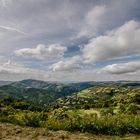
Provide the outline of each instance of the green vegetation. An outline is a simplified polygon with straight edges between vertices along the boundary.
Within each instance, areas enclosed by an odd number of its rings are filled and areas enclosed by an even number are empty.
[[[32,88],[20,89],[12,86],[9,88],[1,87],[1,93],[2,91],[9,94],[14,96],[9,97],[0,99],[0,122],[7,122],[24,126],[39,127],[44,127],[50,130],[65,130],[73,132],[73,131],[88,132],[94,134],[118,135],[120,136],[128,134],[140,134],[140,88],[137,83],[136,87],[131,82],[132,88],[129,82],[129,87],[125,86],[125,84],[119,83],[113,83],[111,86],[111,83],[101,83],[101,85],[97,84],[97,85],[74,93],[70,96],[63,96],[64,94],[61,95],[61,98],[57,99],[60,96],[57,96],[56,100],[49,105],[50,106],[42,107],[37,101],[33,103],[34,100],[45,94],[51,96],[45,93],[46,90],[43,89],[44,92],[41,91],[41,89],[32,90]],[[20,97],[19,90],[23,97],[28,96],[28,101],[23,98],[16,99],[12,97],[16,96]],[[28,92],[28,94],[25,94],[25,91]],[[45,100],[49,99],[47,96]],[[31,97],[33,100],[30,101]],[[53,98],[54,101],[54,95]]]
[[[20,99],[24,101],[31,102],[32,104],[41,106],[45,107],[52,103],[53,102],[55,102],[58,98],[67,96],[86,88],[87,88],[94,85],[93,84],[92,82],[76,83],[65,84],[61,83],[53,83],[41,81],[29,79],[27,80],[25,80],[17,82],[12,83],[8,85],[0,86],[0,98],[10,97],[11,98],[15,100],[18,99]]]

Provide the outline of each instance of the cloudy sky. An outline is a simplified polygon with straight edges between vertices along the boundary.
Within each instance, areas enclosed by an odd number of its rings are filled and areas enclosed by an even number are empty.
[[[50,81],[94,81],[117,80],[140,80],[140,0],[0,0],[0,80],[14,80],[30,79],[28,78]]]

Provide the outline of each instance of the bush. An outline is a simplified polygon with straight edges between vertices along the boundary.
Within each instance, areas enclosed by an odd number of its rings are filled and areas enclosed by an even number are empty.
[[[15,119],[15,123],[21,125],[33,127],[38,127],[43,126],[43,121],[44,123],[43,117],[43,113],[35,112],[27,112],[18,114],[17,115],[14,119]]]
[[[132,103],[130,104],[129,105],[126,111],[126,112],[130,114],[137,114],[140,110],[140,106],[136,104]]]
[[[108,115],[100,117],[94,116],[84,117],[80,117],[79,115],[71,117],[72,118],[64,118],[60,120],[58,119],[53,118],[49,118],[47,122],[47,126],[49,129],[56,130],[60,130],[75,131],[88,132],[96,134],[100,134],[115,135],[123,135],[131,133],[135,134],[139,134],[140,132],[140,118],[138,114],[137,116],[131,115],[126,115],[121,114],[123,115]]]

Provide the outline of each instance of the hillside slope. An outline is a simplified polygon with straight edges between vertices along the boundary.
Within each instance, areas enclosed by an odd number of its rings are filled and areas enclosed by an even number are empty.
[[[27,80],[25,80],[17,82],[12,83],[8,85],[1,86],[0,89],[0,98],[9,97],[13,99],[20,99],[24,101],[28,101],[38,105],[42,105],[46,106],[51,103],[54,102],[55,102],[55,100],[61,97],[67,96],[86,88],[87,88],[94,85],[90,82],[80,83],[65,83],[67,84],[59,83],[53,83],[41,81],[29,79]]]
[[[77,103],[75,104],[79,105],[78,101],[82,103],[79,103],[85,105],[85,101],[89,103],[93,101],[93,103],[96,102],[96,98],[98,101],[98,95],[101,99],[101,95],[102,97],[103,95],[102,100],[109,100],[106,98],[111,96],[110,95],[114,93],[115,94],[120,87],[120,89],[123,93],[124,91],[122,90],[129,89],[130,89],[134,87],[137,88],[140,84],[140,82],[131,82],[127,81],[119,82],[91,82],[71,83],[62,83],[48,82],[30,79],[25,80],[11,83],[8,85],[0,86],[0,98],[9,97],[15,99],[20,99],[24,101],[28,101],[38,105],[41,105],[46,106],[54,102],[59,98],[64,98],[62,97],[73,99],[79,98],[78,99],[74,104]],[[75,96],[74,95],[73,97],[74,93],[76,93]]]
[[[115,135],[122,136],[130,134],[140,134],[140,86],[132,86],[124,87],[124,83],[120,83],[119,85],[114,83],[111,86],[111,83],[107,84],[103,83],[101,85],[97,85],[74,93],[68,96],[62,96],[62,94],[56,93],[47,93],[46,89],[28,88],[18,88],[8,85],[0,88],[0,95],[5,95],[16,97],[15,99],[22,99],[20,100],[14,100],[10,98],[4,98],[1,96],[0,103],[0,122],[6,122],[24,126],[39,127],[43,127],[50,130],[62,130],[74,132],[78,131],[82,132],[86,132],[94,134],[111,135]],[[34,106],[36,104],[41,105],[39,106]],[[44,106],[42,109],[42,104]]]

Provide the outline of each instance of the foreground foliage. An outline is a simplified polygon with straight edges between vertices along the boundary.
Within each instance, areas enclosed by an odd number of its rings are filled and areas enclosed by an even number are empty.
[[[95,135],[87,133],[73,132],[72,133],[67,131],[51,131],[46,128],[40,128],[42,127],[37,128],[29,127],[23,127],[16,125],[14,125],[6,123],[0,123],[0,127],[1,133],[0,138],[3,140],[14,140],[18,138],[18,139],[23,140],[96,140],[127,140],[136,140],[140,139],[140,135],[134,135],[120,136],[113,136],[99,135]]]
[[[121,136],[128,134],[140,134],[140,87],[132,87],[104,86],[96,86],[79,92],[72,95],[73,96],[69,96],[62,98],[60,98],[54,103],[50,106],[46,107],[38,106],[29,102],[26,102],[22,100],[15,100],[9,97],[0,99],[0,122],[7,122],[24,126],[39,127],[44,127],[50,130],[64,130],[74,132],[72,131],[88,132],[94,134],[117,135]]]

